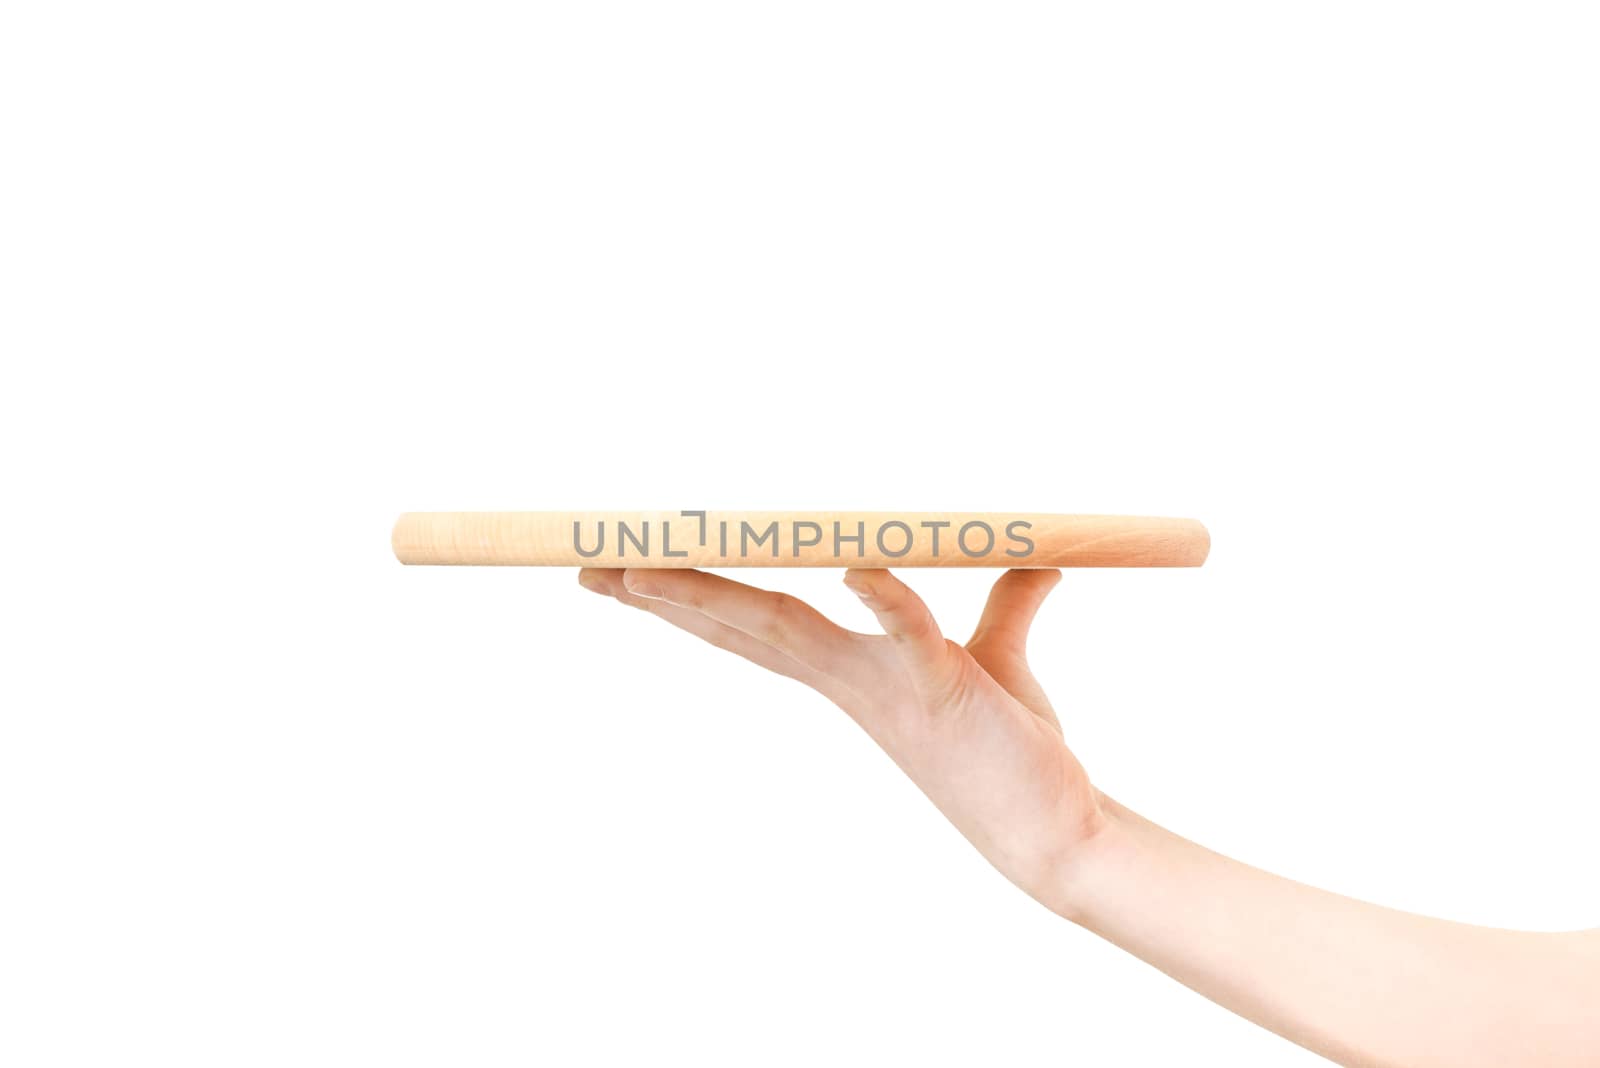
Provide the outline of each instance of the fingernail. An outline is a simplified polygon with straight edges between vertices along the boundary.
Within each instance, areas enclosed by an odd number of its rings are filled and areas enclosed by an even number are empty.
[[[659,585],[652,580],[643,578],[630,578],[624,583],[629,592],[641,597],[654,598],[662,598],[662,591]]]
[[[581,587],[592,592],[603,593],[604,591],[598,579],[593,576],[585,574],[580,574],[578,581]]]

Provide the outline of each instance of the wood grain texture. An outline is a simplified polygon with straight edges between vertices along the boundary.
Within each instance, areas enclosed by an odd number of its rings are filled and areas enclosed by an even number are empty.
[[[1209,535],[1200,521],[1176,518],[1021,513],[712,511],[704,513],[661,511],[457,512],[404,513],[395,524],[391,541],[396,557],[404,564],[664,568],[790,567],[1188,567],[1202,565],[1209,551]]]

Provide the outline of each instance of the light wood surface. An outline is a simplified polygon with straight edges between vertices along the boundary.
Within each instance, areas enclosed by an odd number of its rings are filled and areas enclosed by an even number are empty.
[[[554,511],[550,512],[440,512],[403,514],[396,522],[391,540],[396,557],[404,564],[690,568],[765,567],[1181,567],[1202,565],[1209,551],[1209,534],[1197,519],[1021,513],[782,512]]]

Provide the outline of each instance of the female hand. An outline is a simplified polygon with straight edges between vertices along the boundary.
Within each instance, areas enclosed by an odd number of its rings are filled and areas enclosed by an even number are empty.
[[[1003,874],[1054,911],[1134,954],[1222,1005],[1340,1063],[1351,1065],[1600,1065],[1600,932],[1530,933],[1475,927],[1385,909],[1286,880],[1205,850],[1101,796],[1063,742],[1059,722],[1024,658],[1027,630],[1041,602],[1060,577],[1055,571],[1011,571],[997,580],[975,634],[964,648],[945,640],[922,601],[886,570],[851,570],[845,582],[876,613],[885,635],[863,635],[840,628],[799,600],[704,573],[670,570],[585,570],[579,581],[821,692],[850,714]]]
[[[847,571],[844,582],[876,615],[885,634],[869,635],[845,630],[796,598],[695,570],[583,569],[578,580],[586,588],[644,610],[719,647],[812,687],[850,714],[997,869],[1046,906],[1068,916],[1072,864],[1106,824],[1108,808],[1065,743],[1056,713],[1029,668],[1024,652],[1028,630],[1041,602],[1061,578],[1056,570],[1010,570],[995,583],[978,626],[965,647],[946,639],[920,598],[888,571],[859,569]]]

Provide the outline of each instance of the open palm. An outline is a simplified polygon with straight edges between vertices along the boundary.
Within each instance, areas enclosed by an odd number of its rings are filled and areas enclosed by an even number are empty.
[[[998,870],[1049,907],[1061,907],[1053,898],[1074,855],[1105,823],[1102,802],[1065,742],[1054,709],[1029,668],[1025,653],[1027,633],[1039,606],[1061,577],[1055,570],[1010,570],[996,582],[977,628],[965,647],[946,639],[921,599],[888,571],[859,569],[848,571],[844,581],[876,615],[885,633],[871,636],[843,629],[801,600],[696,570],[584,569],[579,580],[587,588],[649,612],[717,646],[812,687],[849,713]]]

